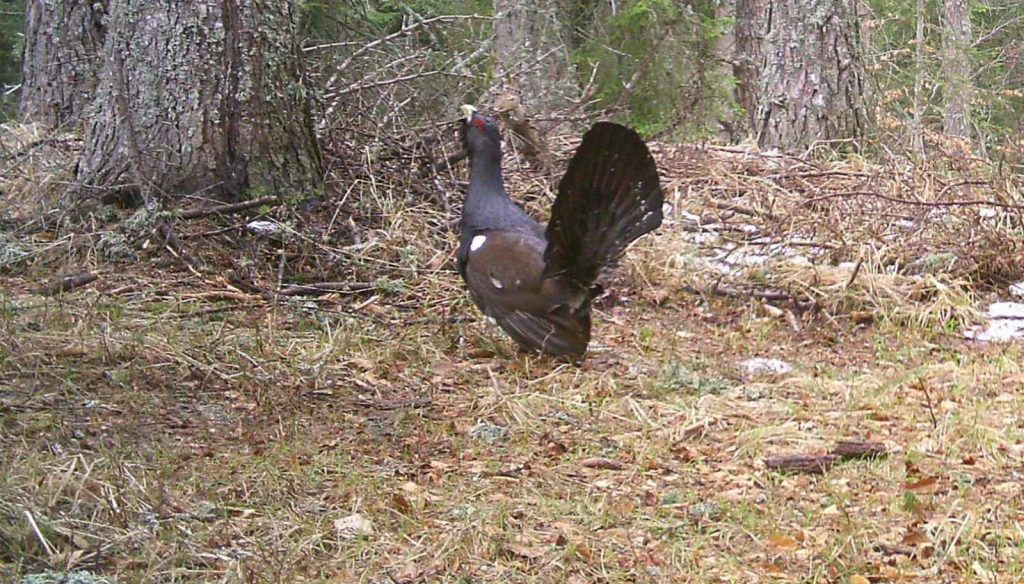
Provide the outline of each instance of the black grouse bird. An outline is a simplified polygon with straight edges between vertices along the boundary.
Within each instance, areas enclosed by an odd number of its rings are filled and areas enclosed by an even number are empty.
[[[495,121],[465,104],[461,135],[470,158],[470,180],[462,218],[458,265],[474,303],[523,348],[563,357],[582,357],[590,340],[591,301],[601,290],[595,283],[603,269],[612,266],[630,243],[661,225],[663,198],[655,162],[643,140],[632,130],[612,122],[598,122],[585,134],[558,186],[558,193],[546,229],[509,198],[504,188],[501,165],[501,135]]]

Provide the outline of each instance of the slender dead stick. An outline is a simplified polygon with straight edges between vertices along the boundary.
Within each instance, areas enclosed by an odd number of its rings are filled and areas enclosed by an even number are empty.
[[[98,279],[98,274],[91,272],[87,272],[73,276],[64,277],[38,288],[35,293],[48,296],[69,291],[88,284]]]
[[[346,292],[351,293],[364,292],[373,290],[372,284],[364,282],[322,282],[318,283],[295,285],[280,290],[279,294],[282,296],[317,296],[327,294],[331,292]]]
[[[230,204],[186,210],[180,213],[179,217],[183,219],[194,219],[216,214],[228,214],[240,212],[266,205],[278,205],[282,202],[278,196],[267,196],[247,201]]]

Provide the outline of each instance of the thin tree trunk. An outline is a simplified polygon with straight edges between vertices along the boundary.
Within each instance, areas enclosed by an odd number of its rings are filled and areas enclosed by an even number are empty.
[[[736,37],[735,28],[729,28],[720,37],[714,40],[711,49],[714,59],[713,69],[716,83],[724,83],[730,76],[734,76],[736,52]],[[719,123],[722,129],[721,137],[729,142],[734,142],[738,140],[747,132],[746,119],[746,113],[731,111],[719,116]],[[723,0],[714,4],[714,18],[720,22],[729,19],[735,20],[737,0]],[[731,98],[738,103],[737,87],[733,85]]]
[[[247,192],[268,193],[306,192],[319,189],[321,166],[297,49],[298,6],[296,1],[240,0],[180,2],[111,0],[100,77],[89,111],[85,147],[78,164],[78,180],[84,187],[83,194],[99,194],[108,199],[140,195],[144,198],[197,194],[204,198],[228,200]]]
[[[924,52],[925,34],[925,0],[916,0],[916,14],[915,73],[913,92],[913,117],[911,127],[911,139],[913,152],[920,157],[925,157],[924,140],[923,112],[924,108],[923,99],[923,88],[925,72]]]
[[[53,127],[76,122],[91,101],[97,82],[101,51],[105,35],[104,18],[107,2],[84,0],[30,0],[26,7],[25,45],[22,64],[23,81],[19,101],[19,113],[23,120],[37,122]]]
[[[972,30],[966,0],[944,0],[944,15],[942,45],[942,67],[945,84],[944,99],[944,131],[947,135],[965,139],[970,139],[969,103],[972,95],[972,85],[971,81],[972,67],[969,51],[972,40]]]
[[[861,137],[866,125],[866,110],[863,99],[863,67],[860,51],[859,28],[850,0],[768,0],[769,6],[765,47],[765,67],[761,79],[755,123],[760,146],[768,148],[786,148],[803,147],[818,141],[829,141]]]

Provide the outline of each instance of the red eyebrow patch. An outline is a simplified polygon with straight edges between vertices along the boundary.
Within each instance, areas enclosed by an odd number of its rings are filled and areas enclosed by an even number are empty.
[[[480,117],[474,117],[472,121],[473,125],[474,125],[481,130],[485,130],[485,124],[484,120]]]

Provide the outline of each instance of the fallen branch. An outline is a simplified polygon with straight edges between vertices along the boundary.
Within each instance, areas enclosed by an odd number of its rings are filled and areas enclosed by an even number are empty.
[[[432,398],[412,398],[410,399],[378,400],[360,399],[354,399],[348,402],[356,406],[387,411],[405,409],[415,409],[430,408],[433,404]]]
[[[680,288],[686,292],[699,295],[714,295],[740,299],[755,298],[771,302],[796,302],[796,299],[790,294],[776,290],[759,291],[755,290],[742,290],[726,286],[716,286],[706,289],[700,289],[685,285]]]
[[[884,444],[876,442],[848,441],[839,441],[829,454],[817,455],[786,455],[764,459],[766,466],[769,470],[805,474],[822,474],[840,461],[869,458],[875,458],[888,455],[888,450]]]
[[[884,444],[877,442],[868,442],[848,440],[838,442],[830,453],[840,457],[844,460],[861,459],[869,459],[881,457],[888,455],[888,450]]]
[[[938,208],[984,206],[999,208],[1016,211],[1024,211],[1024,205],[1019,205],[989,200],[980,200],[925,201],[899,198],[872,191],[845,191],[821,195],[804,200],[801,204],[805,206],[821,201],[838,198],[870,197],[898,204],[930,208]]]
[[[181,299],[192,299],[206,301],[216,301],[218,300],[240,302],[258,302],[264,300],[262,296],[227,290],[214,290],[212,291],[195,293],[182,295]]]
[[[789,455],[765,459],[766,466],[769,470],[805,474],[822,474],[840,460],[839,455],[829,454],[823,455]]]
[[[879,543],[874,546],[874,549],[882,554],[887,556],[902,555],[910,557],[915,556],[915,550],[911,547],[900,545],[895,545],[883,543]]]
[[[987,186],[991,187],[990,181],[980,180],[965,180],[949,184],[943,187],[940,191],[938,196],[941,197],[945,195],[949,191],[964,186]]]
[[[208,207],[192,209],[181,212],[178,216],[183,219],[194,219],[216,214],[228,214],[240,212],[266,205],[278,205],[282,203],[281,199],[276,196],[267,196],[261,198],[237,203]]]
[[[714,200],[706,200],[705,205],[721,210],[733,212],[754,217],[763,217],[768,219],[777,220],[777,216],[771,212],[761,211],[744,205],[722,201]]]
[[[78,275],[65,277],[38,288],[35,293],[48,296],[69,291],[93,282],[100,276],[93,272],[87,272]]]
[[[279,291],[278,294],[282,296],[319,296],[334,292],[359,293],[373,290],[372,284],[364,282],[321,282],[319,283],[292,285]]]
[[[841,170],[822,170],[824,171],[784,173],[779,173],[763,175],[764,178],[774,179],[787,178],[819,178],[833,176],[864,178],[872,178],[871,174],[865,172]]]
[[[621,461],[600,457],[596,457],[592,458],[588,458],[580,461],[580,465],[586,468],[617,471],[623,470],[625,466]]]

